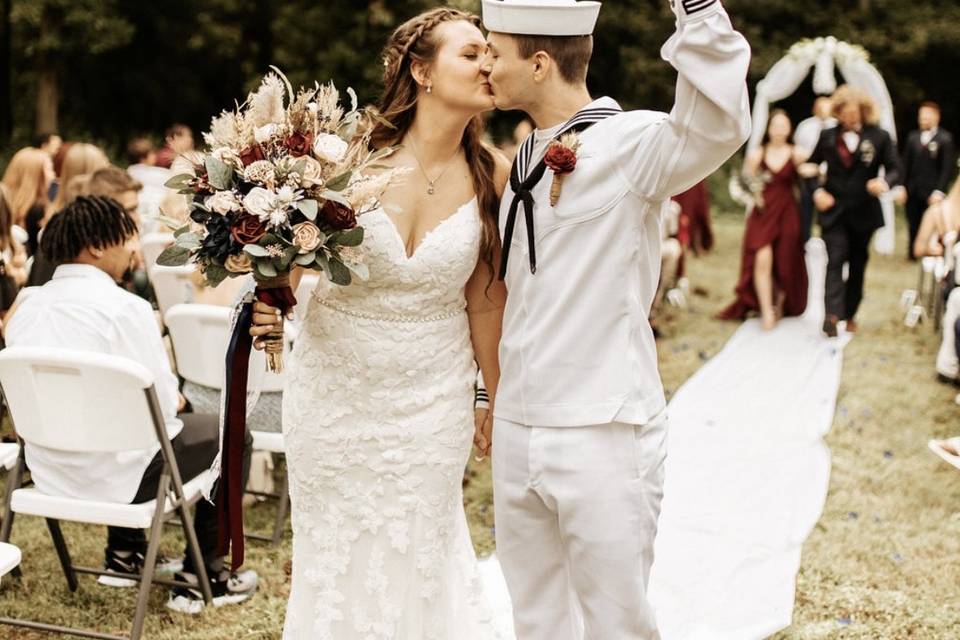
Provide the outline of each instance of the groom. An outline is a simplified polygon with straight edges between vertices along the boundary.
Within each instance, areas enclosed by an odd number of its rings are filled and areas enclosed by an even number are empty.
[[[646,593],[662,493],[666,440],[665,400],[657,368],[656,348],[648,317],[658,283],[661,211],[672,195],[684,191],[718,169],[748,138],[750,117],[745,79],[750,58],[748,43],[732,27],[720,0],[676,0],[677,29],[661,53],[679,71],[675,106],[670,114],[643,111],[625,112],[608,96],[593,101],[585,84],[600,3],[567,0],[483,0],[484,23],[490,34],[485,68],[499,109],[525,111],[538,127],[520,148],[502,204],[503,263],[500,271],[509,289],[500,354],[502,375],[496,396],[493,442],[496,542],[514,606],[518,640],[563,640],[580,637],[576,622],[581,614],[587,638],[628,640],[660,637]]]

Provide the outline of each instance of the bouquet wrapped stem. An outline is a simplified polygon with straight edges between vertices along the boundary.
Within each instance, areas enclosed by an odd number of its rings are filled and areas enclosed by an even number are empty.
[[[255,295],[258,300],[279,309],[284,317],[297,303],[290,285],[290,277],[288,272],[276,276],[268,278],[257,276]],[[283,354],[285,341],[283,329],[276,329],[263,338],[267,363],[267,370],[273,373],[283,373]]]

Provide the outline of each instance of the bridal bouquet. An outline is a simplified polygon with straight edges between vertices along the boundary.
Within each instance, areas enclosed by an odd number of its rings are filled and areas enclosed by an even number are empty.
[[[226,279],[252,273],[257,283],[257,298],[287,313],[296,303],[290,287],[289,274],[295,266],[322,272],[337,285],[349,285],[354,277],[365,279],[368,275],[354,248],[363,242],[364,232],[357,219],[377,207],[379,198],[394,178],[396,172],[376,164],[394,149],[370,150],[368,134],[358,132],[366,114],[358,109],[356,95],[348,88],[351,105],[349,112],[341,104],[341,96],[332,83],[294,91],[284,75],[275,67],[243,104],[214,118],[204,140],[211,149],[186,173],[174,176],[165,185],[189,197],[190,222],[174,230],[175,242],[158,257],[159,265],[174,266],[194,263],[212,287]],[[268,365],[271,371],[282,371],[282,333],[267,339]],[[367,169],[385,169],[375,175],[363,175]]]

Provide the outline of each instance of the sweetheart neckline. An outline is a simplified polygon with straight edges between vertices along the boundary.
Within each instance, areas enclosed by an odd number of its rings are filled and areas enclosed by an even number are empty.
[[[391,229],[404,257],[406,262],[412,262],[419,254],[424,245],[430,237],[436,233],[439,229],[477,201],[477,197],[475,196],[468,201],[460,206],[425,233],[410,255],[407,252],[406,245],[397,227],[392,219],[382,206],[378,209],[383,215]]]

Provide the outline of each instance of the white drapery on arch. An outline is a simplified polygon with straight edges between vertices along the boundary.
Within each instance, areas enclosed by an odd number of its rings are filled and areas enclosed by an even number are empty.
[[[770,105],[795,93],[813,69],[813,89],[817,95],[830,95],[837,89],[836,69],[842,74],[847,84],[862,89],[877,102],[880,114],[880,126],[890,133],[895,142],[897,138],[892,101],[885,82],[879,72],[870,62],[868,53],[861,47],[837,40],[832,37],[801,41],[791,47],[786,56],[776,63],[757,86],[753,112],[753,130],[748,146],[748,152],[761,144],[769,117]],[[886,226],[876,234],[875,247],[881,254],[890,255],[895,252],[894,204],[889,194],[881,198]]]

